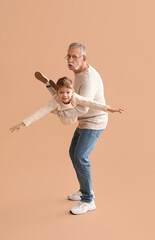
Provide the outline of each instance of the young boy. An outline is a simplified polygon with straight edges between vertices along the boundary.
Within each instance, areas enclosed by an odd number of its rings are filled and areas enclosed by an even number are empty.
[[[12,132],[21,129],[25,126],[29,126],[29,125],[37,120],[41,119],[43,117],[47,114],[54,111],[54,110],[61,111],[71,109],[77,106],[78,105],[86,107],[104,111],[105,112],[116,112],[123,113],[123,109],[115,109],[110,107],[110,106],[99,103],[88,99],[75,93],[73,87],[72,82],[69,78],[65,77],[61,77],[57,82],[55,87],[56,91],[56,93],[53,98],[49,101],[49,103],[25,119],[20,123],[14,126],[9,130]],[[72,124],[77,121],[77,118],[71,118],[59,117],[59,118],[63,124]]]

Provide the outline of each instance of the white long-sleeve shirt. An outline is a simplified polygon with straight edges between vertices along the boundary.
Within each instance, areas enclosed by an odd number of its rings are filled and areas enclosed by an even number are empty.
[[[109,106],[88,99],[75,93],[74,93],[69,104],[65,104],[61,101],[57,95],[53,95],[55,96],[49,101],[49,103],[34,113],[27,118],[23,120],[24,124],[27,126],[36,121],[40,119],[49,113],[55,110],[60,111],[72,109],[78,106],[82,106],[87,107],[91,109],[96,109],[102,111],[107,112],[107,109]],[[65,124],[72,124],[77,121],[77,117],[70,118],[64,117],[59,117],[62,123]]]

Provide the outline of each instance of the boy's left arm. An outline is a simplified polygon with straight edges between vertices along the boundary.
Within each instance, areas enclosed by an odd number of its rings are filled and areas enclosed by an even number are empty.
[[[110,107],[111,106],[105,105],[104,104],[91,100],[86,98],[75,93],[74,95],[75,99],[77,105],[83,106],[93,109],[101,110],[107,112]]]
[[[116,109],[109,106],[110,105],[105,105],[101,103],[91,100],[77,94],[75,94],[75,96],[74,94],[75,100],[77,104],[78,105],[79,105],[94,109],[99,110],[103,110],[101,111],[109,112],[107,111],[114,113],[112,112],[117,112],[121,113],[125,110],[121,109]]]

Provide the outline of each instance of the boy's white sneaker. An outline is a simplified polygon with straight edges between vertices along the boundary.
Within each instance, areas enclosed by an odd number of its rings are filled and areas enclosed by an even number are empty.
[[[82,195],[81,191],[79,191],[73,194],[69,194],[68,196],[68,199],[74,201],[80,201],[82,196]],[[92,190],[92,192],[94,196],[94,192]],[[95,198],[95,196],[92,197]]]
[[[80,202],[74,207],[70,210],[71,213],[77,215],[83,214],[89,211],[95,210],[96,208],[96,206],[93,199],[90,203],[84,202],[82,201]]]

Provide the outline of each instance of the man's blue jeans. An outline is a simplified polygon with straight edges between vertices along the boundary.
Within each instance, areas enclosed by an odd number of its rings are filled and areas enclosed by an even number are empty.
[[[92,189],[92,184],[91,169],[89,157],[90,154],[94,148],[97,142],[99,137],[101,134],[103,130],[81,129],[77,128],[75,131],[71,144],[69,151],[70,157],[77,175],[78,180],[80,185],[80,190],[82,193],[82,201],[87,202],[91,202],[93,198]]]

